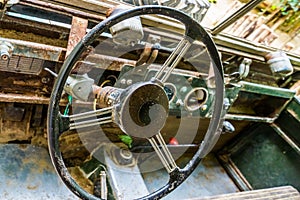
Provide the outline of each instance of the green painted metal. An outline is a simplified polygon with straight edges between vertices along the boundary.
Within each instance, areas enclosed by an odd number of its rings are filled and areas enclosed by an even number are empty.
[[[300,103],[299,98],[295,97],[287,101],[286,106],[280,109],[283,109],[279,117],[273,120],[272,124],[260,123],[255,123],[242,133],[228,146],[223,149],[220,154],[220,159],[223,163],[226,169],[231,175],[239,187],[243,190],[256,189],[287,185],[291,185],[300,190],[300,184],[299,180],[300,176],[300,125],[299,121],[300,111]],[[285,95],[279,94],[281,97],[286,96],[293,93],[288,91]],[[282,90],[281,92],[287,91],[288,90]]]
[[[253,93],[260,94],[277,97],[290,99],[295,96],[295,91],[283,88],[278,88],[265,85],[242,81],[238,83],[241,85],[241,91],[245,91]]]
[[[300,106],[299,102],[297,98],[294,98],[293,101],[291,101],[286,109],[287,110],[284,110],[280,116],[276,121],[276,125],[278,125],[284,133],[288,135],[291,139],[293,141],[298,144],[298,148],[300,148],[300,122],[299,118],[300,114]]]
[[[227,109],[230,113],[226,115],[227,119],[252,121],[257,122],[273,123],[289,102],[293,99],[295,92],[291,90],[259,84],[242,81],[239,82],[227,84],[226,87],[225,97],[228,104]],[[168,81],[176,86],[176,96],[170,103],[170,109],[173,114],[178,116],[189,115],[196,116],[199,112],[201,117],[210,117],[210,114],[214,96],[214,90],[208,88],[205,82],[205,78],[194,77],[190,83],[186,81],[192,76],[183,76],[180,74],[173,73],[170,77]],[[194,112],[188,112],[184,110],[183,104],[183,99],[191,89],[197,87],[203,87],[207,89],[209,93],[209,97],[203,106],[198,110]],[[130,77],[134,82],[141,81],[145,73],[149,80],[157,71],[152,69],[150,70],[146,70],[140,73],[132,72]],[[122,68],[120,76],[122,80],[122,75],[133,69],[133,67],[125,65]],[[261,108],[267,108],[261,112],[256,110],[256,102],[260,102]],[[239,111],[238,115],[235,110]],[[241,105],[241,101],[245,103]]]
[[[300,190],[300,184],[299,180],[300,174],[300,155],[275,132],[273,128],[266,124],[257,124],[245,134],[249,135],[240,139],[236,145],[233,152],[232,150],[229,158],[251,185],[253,189],[258,189],[286,185],[291,185]]]
[[[300,101],[299,97],[294,97],[292,101],[291,101],[287,107],[287,111],[299,122],[300,122]]]
[[[284,139],[296,152],[297,153],[300,155],[300,148],[297,144],[297,142],[296,144],[290,136],[289,138],[289,135],[284,132],[279,126],[273,123],[272,125],[271,123],[271,127],[275,130],[278,135],[282,137],[282,139]]]
[[[280,114],[286,107],[293,98],[296,93],[292,90],[259,84],[241,81],[237,83],[231,83],[226,85],[226,91],[225,95],[228,100],[229,104],[228,113],[226,116],[227,119],[240,120],[244,120],[258,122],[273,123]]]
[[[176,89],[175,96],[169,103],[169,107],[171,115],[182,116],[187,116],[185,115],[193,116],[210,117],[212,112],[215,93],[214,88],[208,88],[206,82],[205,77],[197,77],[190,74],[180,74],[184,72],[182,70],[181,73],[173,72],[165,83],[169,84],[173,84]],[[150,80],[154,76],[158,69],[145,69],[140,68],[136,69],[132,66],[124,65],[120,72],[119,78],[120,82],[129,80],[133,83],[146,80]],[[208,93],[208,97],[204,104],[198,109],[194,111],[189,111],[185,109],[183,104],[184,99],[187,95],[192,89],[197,87],[201,87],[206,89]],[[123,88],[127,84],[117,83],[117,87]]]

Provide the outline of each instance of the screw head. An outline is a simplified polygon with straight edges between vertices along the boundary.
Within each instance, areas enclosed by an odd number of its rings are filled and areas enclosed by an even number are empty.
[[[2,54],[1,55],[1,60],[6,61],[9,59],[9,55],[5,53],[4,53]]]

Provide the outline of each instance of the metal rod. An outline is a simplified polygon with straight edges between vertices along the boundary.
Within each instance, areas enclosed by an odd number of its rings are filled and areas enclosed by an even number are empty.
[[[162,163],[168,172],[169,174],[171,171],[171,167],[169,166],[167,161],[163,155],[156,142],[154,139],[155,138],[151,138],[150,140],[149,138],[149,141],[152,146],[160,159]]]
[[[293,148],[300,156],[300,147],[288,136],[284,133],[279,126],[273,123],[272,125],[271,123],[271,126],[278,134],[279,135]]]
[[[78,120],[87,118],[92,117],[98,116],[106,114],[112,113],[112,108],[114,107],[106,107],[108,108],[103,108],[98,110],[88,111],[89,112],[80,113],[72,115],[69,116],[70,120]]]
[[[1,92],[0,95],[0,102],[9,102],[22,103],[39,104],[49,104],[49,99],[50,98],[41,96],[36,96],[32,94],[31,95],[29,94],[23,95],[25,94],[15,94],[11,93],[6,94]],[[63,102],[63,105],[67,104],[65,103],[67,102]]]
[[[101,122],[107,120],[111,120],[112,118],[111,116],[107,116],[109,117],[98,118],[90,120],[83,121],[79,122],[70,123],[70,129],[73,129],[75,127],[79,127],[89,125],[98,124],[98,122]]]
[[[177,55],[179,54],[184,46],[186,46],[186,43],[187,41],[184,37],[178,44],[176,48],[167,59],[161,68],[160,71],[158,71],[154,77],[154,78],[159,79],[160,79],[163,74],[163,73],[167,67],[171,64],[172,61],[178,57]]]
[[[71,25],[69,24],[64,23],[56,21],[45,19],[40,18],[36,17],[23,14],[11,12],[6,12],[6,15],[12,17],[23,19],[27,20],[41,23],[49,25],[56,26],[69,29],[71,28]]]
[[[239,120],[244,120],[257,122],[272,123],[278,118],[276,117],[272,118],[268,117],[262,117],[246,115],[232,114],[226,114],[225,117],[225,119],[237,120],[241,121]]]
[[[149,141],[153,148],[157,154],[162,163],[166,169],[168,173],[171,173],[175,168],[176,170],[177,166],[174,159],[173,158],[163,138],[160,133],[155,136],[149,139]],[[158,142],[160,145],[157,144],[157,140]],[[156,137],[156,141],[155,139]]]
[[[107,198],[107,183],[106,185],[107,178],[106,173],[105,171],[101,171],[100,173],[101,187],[101,199],[102,199],[106,200]]]
[[[252,186],[251,185],[244,176],[232,160],[229,156],[230,155],[220,155],[219,158],[230,177],[232,177],[233,181],[241,191],[248,191],[253,190]]]
[[[241,17],[254,8],[260,3],[264,0],[250,0],[248,3],[243,6],[230,16],[219,24],[214,28],[212,30],[212,34],[215,35],[219,33],[228,27],[235,22]]]
[[[185,44],[182,48],[180,53],[179,54],[175,59],[169,69],[162,78],[161,81],[164,83],[169,77],[171,73],[178,64],[183,56],[184,56],[187,51],[191,45],[187,40],[186,42],[188,43],[185,43]]]
[[[44,68],[44,70],[48,72],[55,77],[57,77],[59,75],[48,68]]]
[[[169,162],[169,163],[172,168],[172,170],[176,168],[177,166],[175,162],[175,160],[174,160],[172,155],[167,147],[167,146],[161,134],[159,133],[160,134],[156,135],[156,137],[159,143],[160,143],[164,153]]]
[[[70,130],[72,130],[76,129],[89,127],[93,126],[106,124],[108,123],[112,123],[113,121],[114,120],[110,119],[103,121],[103,119],[99,119],[102,121],[87,124],[77,125],[75,122],[73,126],[73,124],[70,124]]]

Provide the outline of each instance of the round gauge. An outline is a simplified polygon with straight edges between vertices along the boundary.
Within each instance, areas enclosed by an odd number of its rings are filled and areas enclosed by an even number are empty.
[[[208,96],[208,92],[205,88],[199,87],[191,90],[186,96],[184,100],[184,104],[186,109],[189,111],[194,111],[200,108],[207,100]]]

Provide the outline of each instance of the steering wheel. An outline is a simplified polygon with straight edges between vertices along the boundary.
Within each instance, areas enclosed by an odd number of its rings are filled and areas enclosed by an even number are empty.
[[[50,155],[54,166],[58,174],[69,189],[82,199],[99,199],[100,197],[85,190],[72,175],[68,169],[62,151],[63,145],[61,139],[62,135],[70,130],[80,132],[85,128],[96,126],[100,129],[104,124],[115,124],[124,134],[133,140],[137,138],[146,142],[161,163],[169,177],[167,183],[146,194],[136,198],[145,199],[158,199],[168,194],[183,182],[195,169],[203,157],[210,152],[220,136],[224,114],[223,101],[224,97],[223,70],[219,55],[215,45],[208,33],[195,21],[183,13],[171,8],[159,6],[141,6],[118,13],[107,18],[94,27],[77,45],[65,61],[58,75],[52,91],[48,112],[48,142]],[[159,67],[151,73],[147,71],[147,77],[121,87],[122,81],[106,86],[97,87],[97,99],[88,94],[85,98],[80,98],[80,94],[93,93],[94,84],[104,81],[100,78],[96,78],[92,81],[86,81],[78,87],[73,85],[73,92],[68,92],[68,87],[72,87],[72,79],[85,77],[74,68],[80,66],[84,72],[85,64],[90,64],[90,57],[86,55],[90,53],[101,54],[106,45],[102,45],[103,49],[99,51],[99,43],[103,42],[103,35],[107,34],[111,27],[127,19],[151,14],[156,14],[172,18],[178,21],[186,28],[178,44],[169,55],[163,64],[158,63]],[[172,145],[168,144],[163,134],[164,127],[168,125],[167,119],[172,115],[172,105],[177,105],[174,107],[182,113],[187,113],[186,120],[197,117],[210,119],[202,141],[190,140],[196,148],[193,155],[181,168],[178,164],[176,159],[171,151]],[[206,100],[211,102],[195,108],[177,98],[176,104],[172,103],[169,96],[170,90],[166,89],[167,84],[177,87],[181,84],[178,80],[177,65],[188,62],[187,55],[195,60],[194,68],[199,75],[193,78],[203,78],[202,82],[206,88]],[[66,107],[62,99],[66,96],[66,92],[76,98],[79,104],[88,107],[94,102],[98,101],[101,108],[97,109],[94,104],[92,109],[72,109],[72,115],[61,110]],[[140,147],[138,142],[133,148],[128,146],[128,150],[133,152],[133,149],[144,149],[144,143]],[[209,63],[203,67],[199,63],[199,57],[206,59]],[[135,68],[149,68],[152,64],[143,66],[135,66]],[[204,54],[197,50],[199,45],[206,53]],[[173,76],[177,82],[170,83]],[[185,118],[183,114],[177,119],[181,120]],[[191,92],[182,92],[190,96]],[[180,80],[190,83],[184,78]],[[196,92],[194,85],[191,90]],[[196,51],[201,56],[194,55]],[[191,100],[190,104],[196,103]],[[178,94],[183,91],[181,88]],[[176,94],[171,92],[171,96]],[[93,139],[98,142],[97,138]]]

